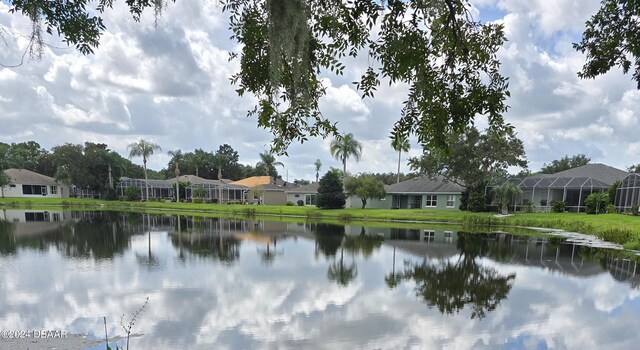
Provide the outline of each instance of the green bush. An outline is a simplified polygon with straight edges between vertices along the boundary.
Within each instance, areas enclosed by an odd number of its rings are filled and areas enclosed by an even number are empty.
[[[606,193],[592,193],[585,199],[586,213],[589,214],[600,214],[605,212],[607,204],[609,203],[608,194]]]
[[[552,212],[558,213],[562,213],[565,211],[566,205],[564,201],[555,200],[551,202],[551,208]]]
[[[467,211],[472,212],[482,212],[486,211],[486,195],[482,192],[474,192],[470,193],[469,198],[467,205]]]
[[[533,213],[535,210],[536,209],[532,202],[528,202],[525,207],[525,212],[528,213]]]
[[[638,216],[640,207],[638,203],[634,203],[631,207],[631,215],[636,216]]]
[[[348,222],[352,220],[353,216],[347,213],[343,213],[338,215],[337,218],[339,221]]]
[[[316,207],[324,209],[340,209],[345,206],[346,200],[343,190],[343,185],[341,180],[338,175],[331,171],[329,171],[320,179],[319,183]]]
[[[202,202],[202,198],[192,198],[192,203],[197,204],[203,203]]]
[[[112,188],[107,188],[105,191],[104,195],[104,199],[109,201],[113,201],[118,200],[118,197],[116,191]]]
[[[466,188],[461,194],[460,201],[459,210],[463,211],[476,212],[482,212],[486,211],[487,198],[485,194],[485,188],[488,182],[483,182],[474,188]]]
[[[617,213],[617,208],[612,204],[608,204],[606,207],[606,213],[612,214],[613,213]]]
[[[127,201],[138,201],[141,199],[140,194],[139,188],[132,186],[125,188],[124,195]]]
[[[287,201],[286,204],[286,206],[294,206],[294,203],[291,201]]]

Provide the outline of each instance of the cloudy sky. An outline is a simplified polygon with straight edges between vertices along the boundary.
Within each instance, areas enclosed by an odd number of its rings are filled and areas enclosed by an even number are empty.
[[[94,55],[84,56],[51,37],[45,38],[50,45],[40,62],[28,62],[16,68],[0,68],[0,141],[9,143],[35,140],[47,149],[65,143],[102,142],[126,156],[126,144],[141,138],[152,140],[162,146],[164,153],[151,157],[149,167],[158,170],[166,166],[169,158],[165,151],[180,149],[186,152],[199,148],[212,152],[226,142],[239,152],[241,163],[254,165],[271,140],[270,133],[257,127],[257,121],[245,114],[254,104],[252,96],[238,97],[228,78],[240,68],[237,61],[228,62],[228,51],[237,49],[235,42],[230,41],[227,18],[216,1],[180,1],[169,6],[156,28],[151,10],[136,24],[119,1],[115,10],[106,15],[107,31]],[[506,120],[515,126],[519,136],[524,142],[531,169],[536,172],[544,164],[563,156],[584,153],[594,161],[623,169],[639,162],[640,142],[637,137],[640,95],[630,77],[616,71],[593,80],[581,80],[576,76],[585,58],[573,50],[571,44],[579,40],[585,22],[599,7],[599,0],[471,0],[480,20],[504,22],[508,41],[500,52],[503,74],[510,77],[511,100]],[[381,87],[375,98],[362,100],[350,82],[357,80],[367,62],[349,61],[344,77],[326,76],[327,94],[320,103],[323,114],[337,122],[341,131],[353,133],[364,145],[361,162],[349,161],[348,170],[352,172],[395,172],[398,156],[390,146],[388,136],[394,122],[398,119],[405,91],[403,87]],[[319,157],[325,169],[342,166],[329,153],[329,140],[314,139],[302,145],[291,145],[288,158],[279,157],[286,167],[279,172],[290,180],[315,178],[313,163]],[[9,14],[6,2],[0,2],[0,24],[5,30],[0,46],[0,63],[7,65],[19,63],[30,31],[30,22],[19,15]],[[418,145],[413,142],[410,157],[421,154]]]

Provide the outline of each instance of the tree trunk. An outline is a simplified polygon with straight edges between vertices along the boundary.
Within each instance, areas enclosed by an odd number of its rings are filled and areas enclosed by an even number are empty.
[[[365,209],[367,201],[365,197],[364,199],[362,198],[361,197],[362,203],[362,209]]]
[[[149,192],[148,179],[146,163],[147,163],[146,158],[143,158],[144,172],[145,178],[145,182],[146,198],[147,196],[146,200],[149,201]],[[144,198],[143,199],[144,201]]]
[[[399,154],[398,159],[397,177],[397,183],[401,182],[400,181],[400,171],[401,155],[401,150],[399,150],[398,153]]]
[[[343,157],[343,178],[346,178],[347,175],[346,170],[346,157]]]
[[[316,183],[319,182],[319,173],[317,170],[316,175]]]
[[[223,192],[222,189],[222,176],[221,167],[218,167],[218,179],[220,183],[219,182],[218,191],[218,204],[221,204],[222,202],[222,196]]]
[[[507,215],[508,213],[508,204],[505,200],[502,204],[502,213],[503,215]]]

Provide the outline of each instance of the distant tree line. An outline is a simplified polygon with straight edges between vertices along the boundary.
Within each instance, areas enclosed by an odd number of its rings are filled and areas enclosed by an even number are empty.
[[[32,171],[55,178],[59,181],[66,184],[72,184],[80,188],[101,191],[108,187],[110,183],[109,176],[110,168],[111,172],[112,183],[122,176],[140,178],[144,176],[143,168],[130,160],[121,156],[116,152],[108,148],[107,144],[87,142],[83,144],[74,144],[68,143],[53,147],[50,151],[42,147],[34,141],[7,144],[0,142],[0,169],[18,168]],[[153,171],[149,171],[149,178],[161,178],[161,175]]]
[[[129,158],[123,157],[105,144],[88,142],[81,144],[66,143],[47,150],[35,141],[17,143],[0,143],[0,170],[12,168],[25,169],[55,178],[62,183],[96,191],[102,191],[115,185],[122,176],[133,178],[146,178],[143,167],[132,162],[133,157],[142,157],[143,161],[152,156],[153,152],[145,157],[140,153],[130,152]],[[195,175],[209,179],[221,178],[235,180],[253,176],[270,176],[281,179],[276,167],[283,167],[282,163],[276,160],[273,154],[266,152],[260,154],[260,160],[255,166],[239,164],[239,153],[227,144],[223,144],[214,152],[209,152],[200,148],[184,153],[180,149],[167,152],[171,157],[166,167],[158,171],[147,169],[147,178],[152,179],[166,179],[175,177],[178,173],[182,175]],[[8,181],[2,172],[0,184]],[[156,146],[155,153],[161,152],[159,145],[152,144]],[[141,143],[143,139],[131,145]],[[111,172],[111,181],[108,177]]]

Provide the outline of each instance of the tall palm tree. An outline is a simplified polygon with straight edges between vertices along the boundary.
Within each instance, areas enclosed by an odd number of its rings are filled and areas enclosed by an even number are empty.
[[[401,154],[403,151],[407,153],[410,148],[410,144],[408,139],[406,135],[394,134],[396,135],[391,136],[391,144],[394,150],[398,152],[398,160],[397,179],[397,183],[401,182],[400,181],[400,172],[401,158]]]
[[[216,153],[214,157],[214,165],[217,169],[217,178],[220,182],[218,188],[218,203],[222,203],[222,197],[223,193],[222,190],[222,168],[225,167],[228,163],[228,157],[224,154],[220,153]]]
[[[280,166],[284,168],[284,164],[282,162],[276,161],[276,160],[273,154],[269,152],[265,152],[259,154],[261,161],[261,162],[265,169],[266,174],[265,175],[271,176],[275,179],[277,175],[277,171],[274,166]]]
[[[153,142],[140,139],[139,141],[131,143],[126,147],[129,151],[129,158],[138,157],[143,157],[143,168],[145,177],[146,191],[146,199],[149,200],[149,188],[148,184],[147,163],[147,159],[156,151],[161,151],[161,147]]]
[[[179,163],[183,161],[184,156],[181,150],[179,149],[175,151],[169,151],[168,153],[172,158],[170,162],[173,162],[175,165],[176,187],[176,203],[179,203],[179,178],[180,174]]]
[[[319,172],[322,166],[320,159],[317,159],[314,163],[314,164],[316,171],[316,183],[319,182]]]
[[[331,141],[330,147],[330,151],[333,157],[337,160],[342,161],[343,165],[343,171],[346,177],[346,162],[348,158],[352,156],[357,161],[359,161],[362,153],[362,144],[354,138],[353,133],[348,133],[348,134],[340,136]]]

